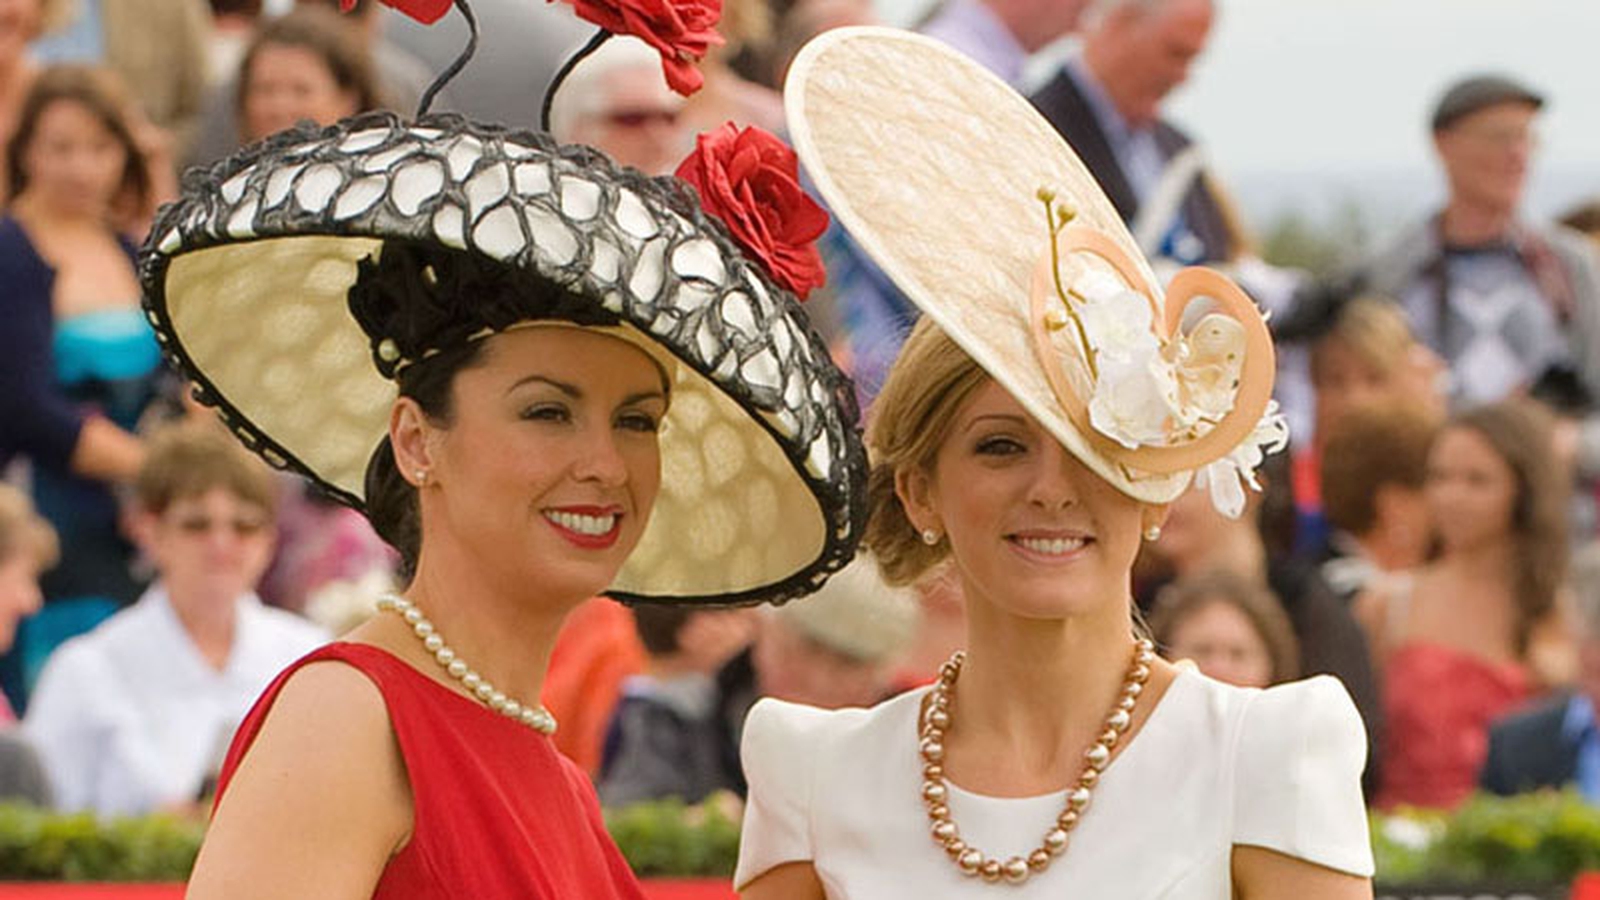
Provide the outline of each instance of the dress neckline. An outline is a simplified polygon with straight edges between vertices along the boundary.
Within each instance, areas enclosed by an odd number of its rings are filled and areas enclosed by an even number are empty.
[[[453,699],[459,704],[497,722],[513,727],[517,733],[525,733],[531,737],[543,738],[548,744],[550,737],[497,713],[482,703],[453,689],[448,685],[434,678],[394,652],[378,645],[362,641],[341,640],[330,643],[327,647],[344,647],[355,648],[359,652],[372,652],[387,658],[389,662],[401,668],[413,679],[430,685],[432,689]]]
[[[1155,727],[1164,727],[1163,723],[1170,717],[1164,711],[1174,704],[1169,702],[1181,685],[1198,684],[1200,675],[1186,666],[1179,666],[1172,681],[1138,731],[1127,746],[1111,760],[1101,772],[1101,782],[1123,767],[1123,762],[1148,742],[1144,740]],[[1011,797],[988,795],[964,789],[946,775],[945,784],[953,794],[983,802],[1024,804],[1049,800],[1059,800],[1067,795],[1071,788],[1065,787],[1048,793]],[[920,700],[917,706],[920,710]]]

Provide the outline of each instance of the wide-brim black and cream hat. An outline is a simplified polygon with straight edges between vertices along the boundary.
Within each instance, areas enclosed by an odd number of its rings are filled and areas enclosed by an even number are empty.
[[[789,70],[784,95],[794,150],[835,216],[917,307],[1013,395],[1043,426],[1091,469],[1130,496],[1149,503],[1171,502],[1200,474],[1210,475],[1219,507],[1236,515],[1263,453],[1280,447],[1288,435],[1271,399],[1274,365],[1272,342],[1258,309],[1235,285],[1211,270],[1185,269],[1164,290],[1101,187],[1061,136],[1021,95],[977,63],[936,40],[892,28],[858,27],[830,30],[803,47]]]
[[[669,359],[672,401],[660,434],[662,485],[645,533],[608,592],[625,600],[723,604],[780,601],[809,592],[852,557],[864,520],[865,454],[859,441],[853,393],[795,299],[746,258],[682,183],[619,168],[591,148],[557,145],[548,137],[433,115],[410,124],[388,114],[367,114],[331,127],[287,132],[186,179],[181,199],[160,214],[145,250],[141,271],[147,314],[166,353],[243,442],[274,466],[301,474],[334,498],[362,510],[366,463],[387,432],[397,368],[435,352],[428,336],[370,334],[352,312],[349,294],[362,270],[392,247],[417,244],[451,249],[546,280],[615,318],[613,330]],[[437,338],[457,342],[511,325],[503,309],[495,318]]]

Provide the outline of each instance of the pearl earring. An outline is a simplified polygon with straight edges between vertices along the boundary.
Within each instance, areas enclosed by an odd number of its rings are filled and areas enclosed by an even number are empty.
[[[1151,542],[1158,541],[1163,531],[1159,525],[1152,525],[1145,529],[1143,536],[1146,541]]]
[[[428,480],[429,474],[427,470],[423,469],[418,469],[415,473],[415,478],[418,486],[420,487],[426,485]]]
[[[921,538],[925,544],[932,546],[938,543],[940,536],[934,529],[924,529],[921,533]]]

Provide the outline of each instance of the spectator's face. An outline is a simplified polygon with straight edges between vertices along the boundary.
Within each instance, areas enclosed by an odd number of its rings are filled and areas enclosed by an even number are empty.
[[[775,618],[764,622],[753,648],[752,661],[756,674],[758,689],[763,696],[830,709],[873,706],[888,693],[888,680],[882,666],[855,660],[828,649]]]
[[[143,527],[147,548],[156,565],[158,576],[174,596],[223,603],[254,589],[269,562],[274,542],[273,522],[267,510],[219,486],[201,494],[177,498],[162,513],[150,516]]]
[[[291,127],[303,120],[310,120],[320,125],[328,125],[357,112],[359,103],[355,93],[340,86],[328,65],[317,53],[305,47],[264,43],[251,60],[242,97],[242,124],[245,140],[254,141]]]
[[[1115,30],[1118,59],[1115,94],[1124,117],[1135,127],[1149,124],[1158,117],[1162,101],[1187,79],[1191,65],[1204,49],[1213,20],[1214,11],[1209,0],[1171,0],[1154,11],[1141,11],[1131,4],[1115,12],[1103,27]]]
[[[1425,490],[1434,527],[1446,552],[1463,552],[1507,542],[1512,524],[1512,513],[1517,491],[1515,476],[1510,466],[1478,432],[1467,428],[1450,427],[1440,435],[1429,455]]]
[[[1129,574],[1140,543],[1145,507],[1088,469],[1038,424],[1005,389],[990,380],[965,401],[936,457],[933,472],[908,474],[900,492],[918,525],[946,535],[971,613],[982,604],[1024,617],[1056,619],[1093,614],[1125,614],[1130,589]]]
[[[1316,405],[1317,435],[1326,436],[1350,411],[1367,405],[1400,402],[1411,404],[1431,414],[1443,415],[1446,400],[1440,387],[1445,368],[1438,356],[1422,344],[1413,344],[1404,359],[1395,361],[1393,368],[1386,372],[1379,369],[1341,338],[1331,336],[1322,339],[1316,347],[1312,374]]]
[[[518,591],[535,582],[552,598],[577,601],[607,589],[642,535],[660,485],[659,427],[668,407],[660,369],[644,351],[619,339],[572,327],[518,329],[489,338],[482,361],[457,373],[452,387],[453,417],[446,427],[429,426],[413,433],[398,412],[395,443],[430,474],[421,494],[424,568],[431,553],[480,567],[484,581]]]
[[[23,551],[16,551],[0,558],[0,653],[9,650],[13,643],[18,622],[39,609],[43,599],[38,583],[39,567],[32,555]]]
[[[683,100],[666,86],[658,71],[652,69],[646,77],[636,69],[609,73],[601,89],[605,99],[599,112],[576,123],[572,140],[597,147],[621,164],[634,167],[650,175],[671,174],[689,151],[691,138],[679,121]]]
[[[59,214],[80,217],[99,217],[105,215],[120,189],[128,161],[125,146],[94,112],[79,102],[63,99],[51,104],[40,114],[33,137],[24,150],[27,185],[23,192]]]
[[[1247,687],[1264,687],[1272,683],[1273,665],[1268,647],[1245,613],[1232,603],[1221,598],[1203,604],[1181,621],[1170,636],[1167,656],[1175,660],[1190,659],[1208,676],[1227,683]]]
[[[39,36],[41,28],[43,0],[0,0],[0,62],[9,62],[23,57],[29,43]]]
[[[1507,102],[1483,109],[1459,119],[1447,129],[1435,135],[1435,145],[1446,172],[1453,198],[1460,201],[1508,212],[1516,209],[1521,200],[1531,158],[1536,145],[1534,129],[1535,108],[1525,103]]]

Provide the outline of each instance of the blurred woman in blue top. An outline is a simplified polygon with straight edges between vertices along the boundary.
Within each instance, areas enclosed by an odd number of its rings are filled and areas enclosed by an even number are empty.
[[[133,550],[120,532],[112,486],[134,476],[144,451],[132,429],[158,395],[163,369],[158,345],[140,310],[132,236],[119,233],[116,224],[151,206],[151,172],[135,138],[136,117],[109,71],[63,65],[43,70],[25,99],[7,149],[5,178],[11,203],[0,223],[0,315],[7,324],[0,332],[0,467],[17,455],[29,460],[35,504],[61,535],[64,559],[44,580],[47,608],[25,627],[6,673],[7,689],[15,692],[58,641],[87,628],[139,594],[140,586],[128,569]]]

